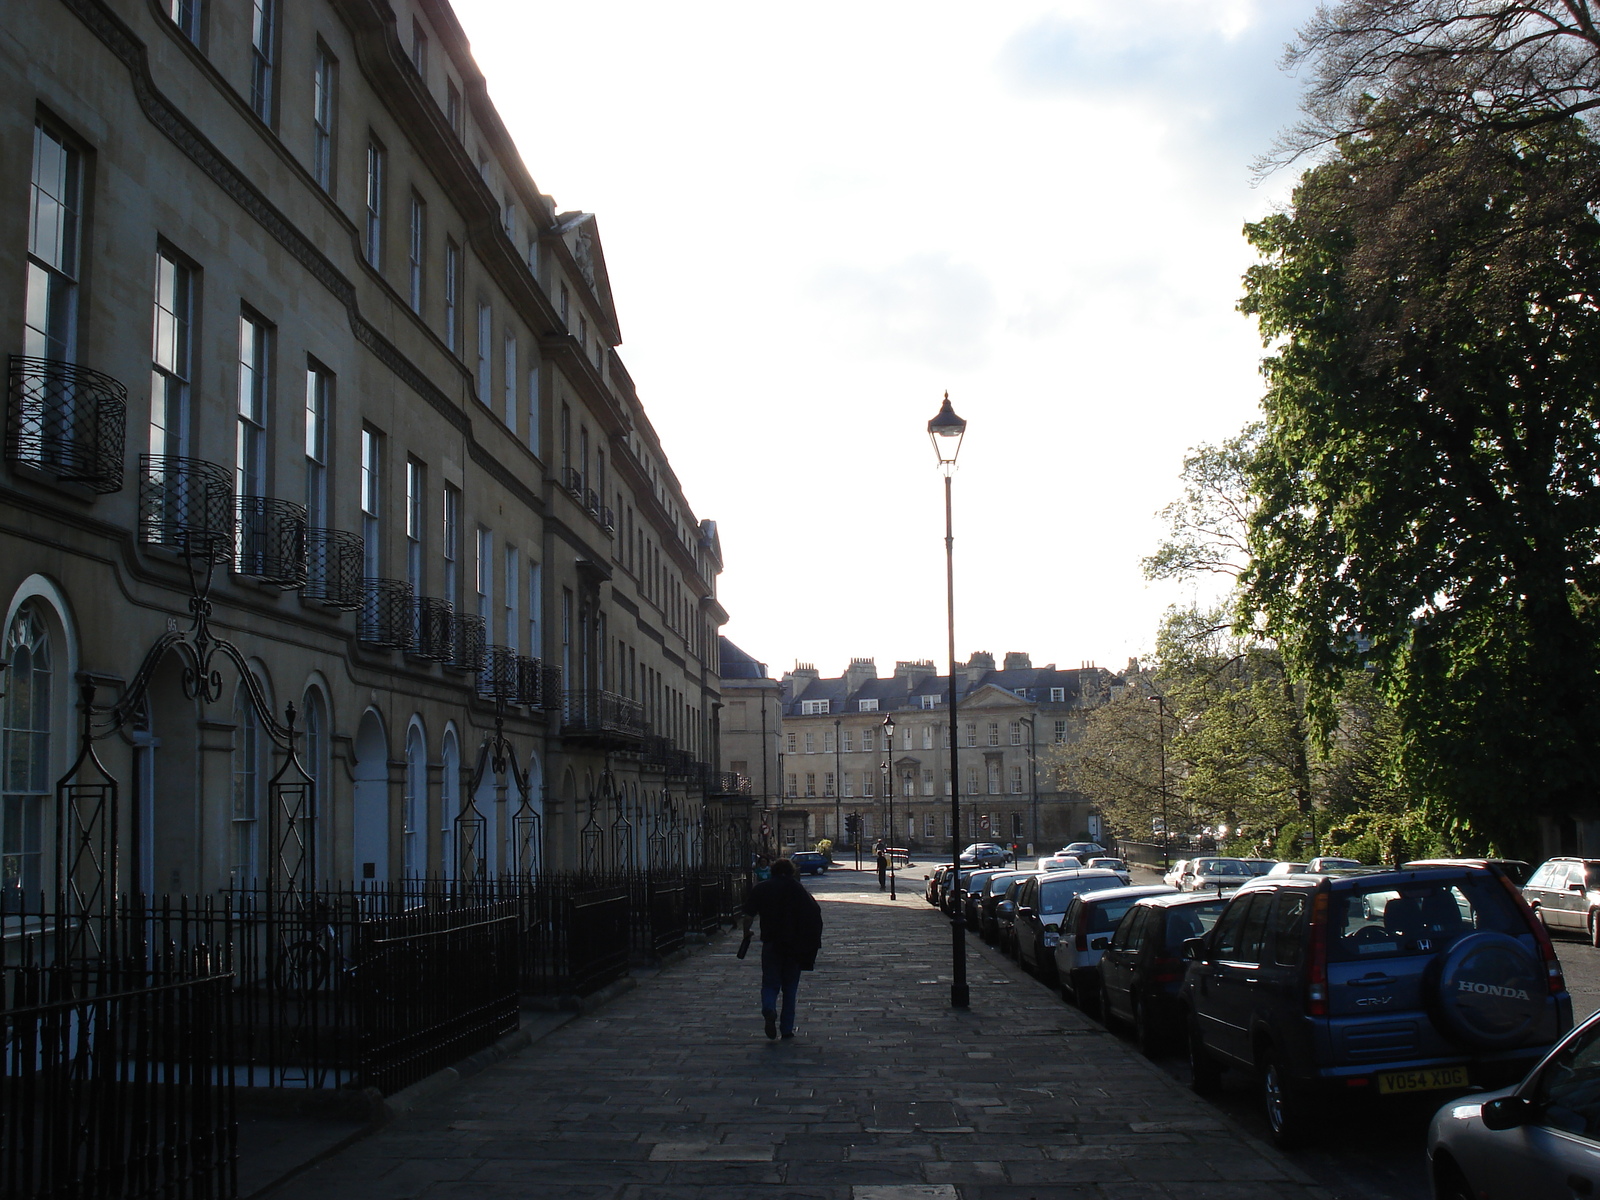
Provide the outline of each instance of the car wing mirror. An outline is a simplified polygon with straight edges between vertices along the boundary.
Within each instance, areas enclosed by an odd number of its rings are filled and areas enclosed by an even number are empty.
[[[1512,1095],[1487,1101],[1481,1107],[1480,1118],[1485,1128],[1495,1131],[1503,1131],[1526,1125],[1533,1117],[1533,1105],[1527,1097]]]
[[[1568,890],[1571,892],[1581,894],[1586,891],[1585,885],[1581,883],[1572,883],[1568,885]]]
[[[1030,906],[1019,905],[1016,909],[1017,916],[1032,916],[1035,910]]]
[[[1110,944],[1110,939],[1107,937],[1100,937],[1091,940],[1088,947],[1092,950],[1106,950]]]
[[[1206,956],[1206,940],[1203,936],[1186,939],[1183,943],[1183,952],[1186,959],[1194,961],[1204,961]]]

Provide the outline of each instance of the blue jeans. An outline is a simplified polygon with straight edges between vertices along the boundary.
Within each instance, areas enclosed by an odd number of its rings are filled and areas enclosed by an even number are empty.
[[[795,1006],[801,971],[798,962],[788,956],[774,943],[763,943],[761,961],[762,972],[761,1009],[764,1014],[777,1012],[780,990],[782,995],[780,1032],[787,1034],[795,1031]]]

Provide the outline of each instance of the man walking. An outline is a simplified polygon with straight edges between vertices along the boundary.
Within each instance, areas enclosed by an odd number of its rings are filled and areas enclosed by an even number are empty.
[[[767,1039],[776,1039],[780,1034],[786,1039],[795,1037],[795,1005],[801,971],[813,969],[821,941],[822,921],[819,903],[801,883],[791,860],[780,857],[770,865],[771,876],[751,888],[744,905],[744,932],[748,936],[755,916],[761,917],[762,956],[761,1007]],[[780,1023],[779,999],[782,1003]]]

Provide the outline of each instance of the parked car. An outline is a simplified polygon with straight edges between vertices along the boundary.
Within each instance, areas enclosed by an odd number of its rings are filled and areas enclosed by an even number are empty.
[[[1003,952],[1014,957],[1016,953],[1016,934],[1015,925],[1017,917],[1018,897],[1025,883],[1037,876],[1030,872],[1018,876],[1008,883],[1000,899],[995,906],[996,943]]]
[[[997,909],[1011,883],[1026,877],[1029,872],[1022,871],[996,872],[988,882],[986,891],[979,902],[979,932],[982,937],[994,944],[1000,943]]]
[[[1086,1012],[1096,1016],[1100,1010],[1098,962],[1108,947],[1119,922],[1137,900],[1149,896],[1173,894],[1174,890],[1166,885],[1128,886],[1124,880],[1115,888],[1082,892],[1073,897],[1063,915],[1058,939],[1053,949],[1054,973],[1064,996]]]
[[[798,874],[825,874],[829,868],[830,864],[826,856],[820,852],[812,851],[798,851],[790,853],[789,858]]]
[[[1426,1143],[1434,1197],[1492,1200],[1525,1200],[1592,1195],[1600,1146],[1600,1013],[1596,1013],[1568,1034],[1555,1050],[1514,1087],[1448,1101],[1433,1117]]]
[[[1184,942],[1208,932],[1226,907],[1229,900],[1207,893],[1170,893],[1138,899],[1117,925],[1109,946],[1097,965],[1100,977],[1101,1013],[1107,1024],[1125,1023],[1131,1026],[1141,1050],[1150,1055],[1181,1043],[1184,1027],[1180,992],[1184,974]]]
[[[1308,873],[1321,873],[1338,870],[1359,869],[1365,865],[1353,859],[1329,856],[1320,856],[1312,859],[1308,865]]]
[[[1532,874],[1522,889],[1522,895],[1550,931],[1587,937],[1591,945],[1600,946],[1600,860],[1560,857],[1546,861]]]
[[[1286,875],[1302,874],[1308,872],[1311,866],[1307,863],[1288,861],[1279,861],[1266,872],[1267,877],[1276,877]]]
[[[1034,868],[1035,872],[1043,872],[1078,869],[1085,865],[1077,857],[1060,854],[1038,858]]]
[[[1460,858],[1443,858],[1416,860],[1404,863],[1403,870],[1431,866],[1452,866],[1464,864],[1488,867],[1492,866],[1501,871],[1520,887],[1526,885],[1531,873],[1531,866],[1527,861],[1502,858],[1464,857]]]
[[[1251,869],[1253,873],[1259,876],[1267,874],[1274,866],[1278,865],[1278,860],[1262,858],[1241,858],[1242,862]]]
[[[1071,843],[1056,853],[1085,860],[1094,857],[1107,856],[1109,852],[1104,846],[1092,841],[1085,841]]]
[[[1261,881],[1235,895],[1210,933],[1185,943],[1188,964],[1182,990],[1194,1089],[1215,1090],[1225,1065],[1255,1071],[1269,1127],[1280,1145],[1294,1145],[1311,1136],[1323,1095],[1364,1098],[1477,1085],[1498,1086],[1522,1074],[1572,1026],[1572,1004],[1548,935],[1508,879],[1487,869],[1463,866],[1329,876],[1303,875]]]
[[[981,900],[986,893],[988,880],[1001,872],[997,870],[974,870],[967,879],[964,892],[962,910],[964,927],[971,930],[977,930],[979,926]]]
[[[1035,973],[1048,984],[1054,981],[1054,948],[1059,937],[1061,919],[1073,897],[1079,893],[1125,886],[1112,871],[1080,869],[1074,871],[1054,872],[1033,876],[1022,885],[1017,901],[1014,937],[1019,964]]]
[[[943,874],[951,868],[947,864],[936,868],[929,874],[924,876],[925,881],[924,898],[931,905],[938,907]]]
[[[1234,888],[1259,877],[1246,863],[1236,858],[1205,857],[1192,860],[1176,887],[1184,891],[1217,891]]]
[[[1123,859],[1111,857],[1097,857],[1086,860],[1084,866],[1090,869],[1105,869],[1115,871],[1125,884],[1131,884],[1131,873],[1128,863]]]
[[[1005,847],[993,842],[973,843],[962,851],[960,857],[963,864],[970,864],[980,867],[1002,867],[1012,861],[1012,855]]]
[[[953,869],[946,870],[941,879],[938,907],[948,915],[954,915],[956,911],[956,889],[964,890],[975,868],[963,867],[958,875]]]
[[[1185,873],[1192,873],[1192,859],[1179,859],[1174,861],[1163,876],[1163,882],[1169,886],[1178,887]]]

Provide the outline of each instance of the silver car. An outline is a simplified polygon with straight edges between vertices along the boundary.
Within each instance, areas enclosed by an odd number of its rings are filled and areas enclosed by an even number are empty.
[[[1095,1015],[1099,1010],[1099,977],[1097,964],[1109,946],[1117,924],[1137,900],[1149,896],[1174,894],[1174,888],[1158,884],[1137,887],[1127,886],[1084,892],[1074,897],[1062,917],[1058,940],[1053,948],[1057,980],[1064,994],[1086,1012]]]
[[[1600,1016],[1598,1012],[1576,1028],[1514,1088],[1462,1097],[1445,1104],[1432,1119],[1427,1150],[1436,1197],[1490,1200],[1538,1200],[1590,1194],[1600,1174]]]
[[[1236,888],[1259,876],[1243,861],[1237,858],[1207,857],[1193,860],[1178,886],[1182,891],[1204,891]]]

